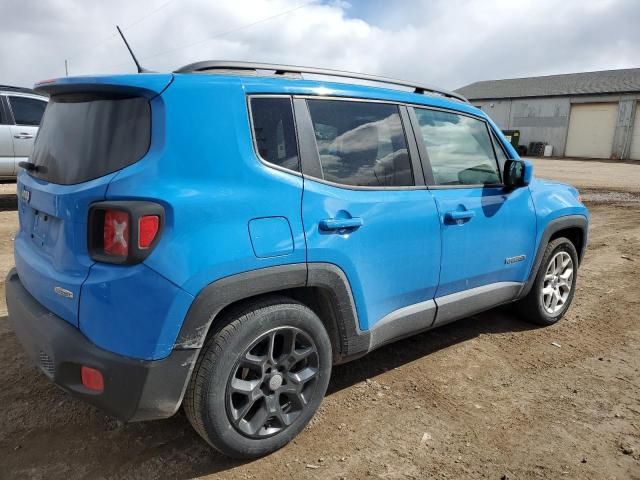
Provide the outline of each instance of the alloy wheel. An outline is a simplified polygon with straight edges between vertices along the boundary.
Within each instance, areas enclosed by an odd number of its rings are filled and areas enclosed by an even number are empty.
[[[281,432],[292,424],[310,404],[314,394],[319,372],[319,355],[315,344],[308,334],[295,327],[279,327],[263,334],[242,354],[233,369],[226,388],[227,413],[232,424],[240,433],[250,438],[266,438]]]
[[[555,254],[550,261],[546,269],[541,294],[542,304],[546,312],[552,315],[557,313],[563,309],[570,295],[573,286],[574,272],[574,265],[571,257],[566,251],[562,251]]]

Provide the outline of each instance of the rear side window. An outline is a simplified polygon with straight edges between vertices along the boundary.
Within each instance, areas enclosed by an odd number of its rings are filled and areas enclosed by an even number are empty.
[[[390,104],[333,100],[308,100],[308,106],[314,129],[324,180],[352,186],[381,187],[414,186],[413,174],[398,106]]]
[[[64,184],[72,184],[84,182],[111,173],[134,163],[143,157],[149,149],[151,130],[151,112],[148,100],[141,97],[122,97],[87,95],[57,95],[50,98],[36,141],[31,161],[38,167],[32,175],[53,183]]]
[[[36,126],[40,125],[41,120],[48,102],[26,97],[8,96],[14,119],[16,125],[31,126]]]
[[[254,136],[258,153],[262,159],[270,163],[287,169],[296,171],[300,170],[296,135],[291,101],[289,97],[253,97],[250,101]]]
[[[468,116],[447,112],[415,108],[415,112],[419,123],[420,131],[426,147],[436,185],[479,185],[500,184],[500,179],[497,164],[491,140],[486,125],[483,121]]]

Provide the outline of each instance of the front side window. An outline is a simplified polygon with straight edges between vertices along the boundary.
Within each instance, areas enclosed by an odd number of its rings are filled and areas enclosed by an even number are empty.
[[[295,128],[291,102],[289,97],[255,97],[250,99],[253,128],[257,151],[261,158],[270,163],[287,169],[296,171],[300,170]]]
[[[483,185],[500,184],[500,179],[497,164],[491,140],[486,125],[483,121],[468,116],[447,112],[415,108],[421,134],[428,154],[436,185]]]
[[[39,126],[47,104],[47,102],[26,97],[11,96],[8,97],[16,124],[26,126]]]
[[[308,100],[308,106],[313,125],[324,179],[336,183],[353,186],[380,187],[413,186],[414,180],[407,145],[398,106],[380,103],[333,100]]]

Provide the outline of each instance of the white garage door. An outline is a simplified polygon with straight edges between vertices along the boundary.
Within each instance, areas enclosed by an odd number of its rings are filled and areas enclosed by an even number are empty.
[[[618,111],[618,103],[596,103],[594,104],[572,104],[571,110],[565,155],[571,157],[602,158],[609,158],[612,152],[613,141]]]
[[[636,114],[635,118],[634,127],[632,133],[630,148],[630,159],[635,160],[640,160],[640,113],[639,109],[640,105],[636,105]]]

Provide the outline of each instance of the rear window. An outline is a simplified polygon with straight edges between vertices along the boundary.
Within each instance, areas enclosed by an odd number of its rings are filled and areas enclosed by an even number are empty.
[[[134,163],[143,157],[149,149],[151,130],[151,112],[148,100],[141,97],[122,97],[72,94],[53,96],[48,103],[36,141],[31,161],[38,167],[32,175],[50,182],[60,184],[76,184],[97,178],[116,171]]]

